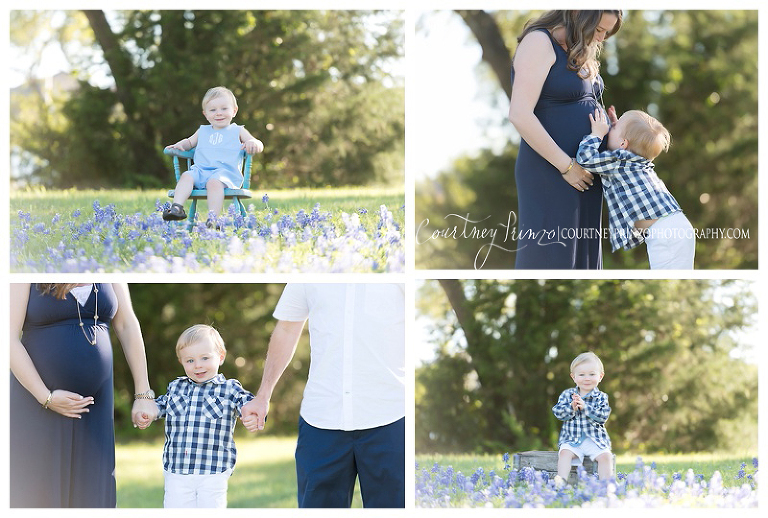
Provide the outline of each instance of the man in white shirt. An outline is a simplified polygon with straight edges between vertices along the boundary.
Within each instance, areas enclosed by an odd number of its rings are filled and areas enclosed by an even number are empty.
[[[254,399],[242,407],[243,423],[249,431],[263,430],[273,390],[293,356],[305,322],[309,320],[310,348],[310,370],[301,406],[296,456],[299,507],[350,507],[356,477],[359,478],[364,507],[404,507],[404,417],[405,413],[404,288],[402,284],[287,284],[273,314],[278,322],[270,340],[261,386]]]

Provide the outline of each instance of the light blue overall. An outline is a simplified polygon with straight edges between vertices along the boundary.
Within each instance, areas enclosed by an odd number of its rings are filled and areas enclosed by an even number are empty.
[[[198,140],[194,155],[194,163],[189,171],[193,176],[195,189],[204,189],[208,180],[212,178],[219,179],[227,188],[240,188],[243,182],[243,178],[240,168],[242,152],[240,138],[241,126],[232,123],[226,128],[219,130],[214,130],[211,125],[201,125],[198,131]]]

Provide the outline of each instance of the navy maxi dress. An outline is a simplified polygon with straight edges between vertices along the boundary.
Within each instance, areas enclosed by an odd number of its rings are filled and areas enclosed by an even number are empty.
[[[599,176],[594,175],[593,186],[581,193],[565,181],[559,171],[521,139],[515,170],[518,199],[518,241],[515,267],[519,269],[602,269],[602,257],[600,236],[602,201],[602,188]],[[574,71],[567,69],[567,53],[545,29],[541,29],[548,35],[553,46],[556,58],[543,85],[534,113],[549,134],[562,150],[570,156],[575,158],[580,140],[592,130],[588,115],[594,112],[602,95],[603,83],[599,74],[595,80],[583,79]],[[515,73],[513,68],[512,75],[513,83]]]
[[[98,325],[94,328],[95,295],[93,288],[86,303],[80,310],[85,332],[97,340],[94,346],[88,341],[80,328],[75,299],[71,293],[62,301],[49,294],[44,296],[32,283],[21,340],[36,368],[49,390],[62,389],[95,398],[93,403],[80,419],[69,418],[42,407],[32,395],[10,374],[10,507],[116,507],[115,468],[115,449],[113,415],[113,385],[112,350],[109,334],[109,324],[117,309],[117,298],[110,284],[98,284]]]

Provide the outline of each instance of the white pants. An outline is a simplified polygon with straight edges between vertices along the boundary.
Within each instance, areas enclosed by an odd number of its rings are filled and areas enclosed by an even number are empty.
[[[559,451],[568,450],[575,454],[577,456],[572,461],[572,465],[577,466],[582,464],[585,456],[589,457],[592,461],[596,461],[596,458],[603,453],[611,453],[610,448],[604,449],[598,446],[593,440],[587,437],[577,446],[576,446],[565,443],[560,447]]]
[[[164,508],[227,508],[227,498],[228,480],[232,473],[232,469],[224,472],[216,474],[178,474],[164,471],[165,485]]]
[[[645,240],[651,269],[693,269],[694,265],[695,245],[695,234],[692,226],[682,211],[674,214],[660,218],[646,230],[646,236]]]

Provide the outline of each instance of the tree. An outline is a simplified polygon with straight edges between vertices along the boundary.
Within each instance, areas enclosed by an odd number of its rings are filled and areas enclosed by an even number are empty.
[[[69,53],[80,87],[56,102],[44,102],[37,96],[16,91],[12,103],[40,116],[21,117],[14,111],[14,146],[34,158],[35,179],[49,186],[166,186],[172,178],[162,147],[192,133],[204,121],[199,106],[206,89],[221,84],[231,87],[241,107],[235,122],[244,125],[265,143],[265,153],[254,162],[253,182],[278,187],[387,183],[403,178],[404,92],[401,78],[390,72],[391,63],[402,58],[402,17],[395,12],[339,11],[149,11],[66,13],[72,19],[87,18],[91,36],[79,32],[82,43]],[[30,11],[14,11],[14,19],[33,27],[46,23]],[[113,84],[95,83],[93,76],[107,69]],[[19,35],[11,41],[19,47],[29,47],[28,40]]]
[[[697,266],[705,268],[755,268],[757,263],[757,11],[626,11],[621,31],[608,42],[602,55],[602,72],[606,85],[604,101],[621,113],[629,109],[643,109],[660,119],[671,132],[673,144],[669,152],[656,159],[656,169],[697,229],[736,229],[740,238],[706,235],[697,243]],[[492,215],[493,224],[504,222],[509,211],[517,207],[513,172],[518,143],[513,142],[499,154],[481,152],[476,160],[462,159],[440,176],[417,184],[416,223],[454,213]],[[482,66],[478,66],[478,81],[494,81],[509,96],[511,89],[509,78],[510,60],[524,22],[540,14],[534,11],[458,11],[482,48]],[[424,268],[473,268],[477,244],[467,240],[432,241],[417,252],[423,259]],[[605,268],[646,268],[645,250],[641,247],[628,252],[604,253]],[[514,261],[514,254],[496,248],[490,255],[484,268],[510,268]],[[502,192],[511,194],[502,204],[486,204],[486,198]],[[479,191],[476,176],[485,176]],[[508,124],[504,117],[500,114],[499,123]],[[602,226],[607,227],[607,213]]]
[[[600,387],[609,395],[613,411],[608,425],[615,451],[695,451],[730,447],[729,423],[748,423],[739,434],[741,444],[755,444],[757,367],[731,356],[739,347],[735,334],[753,324],[756,308],[750,285],[736,281],[681,280],[612,280],[608,281],[554,280],[467,281],[440,280],[445,298],[433,287],[422,289],[419,304],[434,319],[430,329],[437,349],[437,359],[417,369],[417,451],[473,451],[494,452],[555,447],[560,426],[550,411],[560,392],[571,385],[569,366],[571,359],[587,349],[598,353],[606,367],[606,375]],[[472,433],[467,432],[468,423],[456,424],[459,416],[472,422]]]
[[[276,322],[272,314],[283,288],[283,284],[217,283],[198,284],[160,283],[140,283],[129,285],[132,303],[141,327],[146,349],[150,384],[157,394],[163,394],[169,382],[185,373],[175,354],[176,341],[183,330],[197,323],[209,324],[220,330],[228,355],[219,371],[227,377],[238,379],[246,389],[255,393],[260,383],[269,339]],[[309,348],[306,332],[300,342],[295,356],[276,388],[271,404],[269,426],[264,433],[285,434],[294,433],[304,386],[307,380],[309,363]],[[115,416],[117,434],[123,436],[162,437],[162,426],[152,426],[148,431],[138,432],[131,427],[130,409],[133,402],[133,382],[126,363],[122,358],[117,339],[113,337],[116,411]]]

